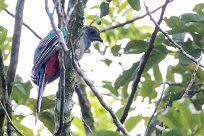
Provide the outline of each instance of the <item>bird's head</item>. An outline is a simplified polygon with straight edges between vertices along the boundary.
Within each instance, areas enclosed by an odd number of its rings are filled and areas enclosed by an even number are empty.
[[[84,29],[86,34],[89,38],[91,41],[91,42],[96,41],[103,42],[102,38],[100,36],[100,32],[96,27],[92,26],[85,26]]]

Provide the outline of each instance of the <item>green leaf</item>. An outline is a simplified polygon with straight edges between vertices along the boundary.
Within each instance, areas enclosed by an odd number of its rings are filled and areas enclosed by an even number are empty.
[[[204,10],[203,12],[204,7],[204,3],[200,3],[196,5],[193,9],[193,11],[199,14],[203,14],[204,16]]]
[[[154,65],[153,68],[153,73],[156,81],[162,81],[162,76],[161,72],[159,68],[159,67],[158,63],[157,65]]]
[[[114,56],[118,56],[119,54],[119,50],[120,52],[121,45],[116,45],[111,48],[111,52],[113,55]]]
[[[172,66],[168,66],[167,71],[166,77],[167,81],[171,81],[174,82],[175,81],[174,76],[173,70]]]
[[[49,109],[54,108],[56,100],[55,102],[55,98],[54,100],[52,99],[53,95],[49,96],[43,97],[42,102],[41,111]],[[51,96],[51,100],[50,98]]]
[[[159,64],[161,61],[165,59],[167,54],[154,54],[150,56],[147,62],[145,69],[145,71],[147,71],[155,65]]]
[[[137,71],[136,68],[138,67],[139,63],[140,62],[136,62],[127,70],[123,71],[122,75],[119,76],[116,80],[114,84],[117,90],[120,86],[123,86],[129,83],[134,77]],[[167,48],[164,47],[162,46],[157,47],[159,48],[155,48],[155,53],[150,56],[148,60],[145,68],[145,72],[147,71],[155,65],[162,61],[166,56],[165,51],[163,51]],[[160,52],[163,54],[157,53],[156,55],[156,52]],[[164,48],[165,48],[165,49],[162,49]]]
[[[106,65],[110,66],[110,65],[112,62],[112,60],[105,58],[107,59],[101,60],[99,60],[105,63]]]
[[[184,55],[183,54],[179,54],[179,62],[182,64],[186,64],[184,65],[192,63],[192,61]],[[189,53],[190,55],[197,59],[198,58],[200,57],[202,50],[200,49],[193,49],[195,50],[191,50]]]
[[[203,23],[204,21],[204,15],[202,15],[191,13],[187,13],[182,15],[181,14],[180,19],[186,23],[192,22],[196,22]]]
[[[162,135],[163,136],[185,136],[178,130],[167,130],[169,131],[164,131]]]
[[[93,132],[88,134],[87,136],[124,136],[122,135],[118,132],[109,131],[103,130],[99,130],[101,131],[93,131]]]
[[[145,52],[145,51],[147,47],[147,43],[145,41],[139,40],[133,40],[129,41],[124,49],[124,52],[127,54],[137,54]]]
[[[140,10],[140,0],[128,0],[129,5],[135,10],[138,11]]]
[[[165,36],[161,33],[159,33],[156,37],[154,44],[157,45],[159,45],[164,42],[165,38]]]
[[[0,0],[0,13],[3,9],[7,8],[8,5],[5,4],[5,0]]]
[[[12,99],[16,101],[18,104],[22,104],[24,105],[29,98],[30,94],[30,90],[32,89],[32,85],[30,81],[28,81],[24,83],[23,84],[22,78],[17,75],[15,81],[13,88],[12,94],[11,95]]]
[[[18,129],[25,135],[28,135],[33,134],[33,130],[23,125],[22,126],[22,121],[25,117],[26,116],[18,115],[13,115],[12,120],[13,118],[13,122]]]
[[[85,133],[84,126],[81,119],[77,117],[74,117],[73,122],[72,120],[72,124],[76,126],[77,128],[77,130],[76,135],[81,136],[85,136]]]
[[[6,39],[7,35],[7,29],[2,26],[0,26],[0,45],[2,45]]]
[[[166,89],[166,90],[165,94],[163,98],[163,101],[168,104],[169,104],[170,106],[173,101],[178,99],[181,98],[182,94],[183,96],[184,88],[180,87],[182,86],[176,85],[172,85],[170,86]]]
[[[128,131],[131,131],[143,118],[143,116],[141,115],[136,115],[138,116],[130,117],[127,121],[126,119],[125,125],[125,129],[126,127]]]
[[[130,69],[123,71],[122,75],[119,76],[116,80],[114,84],[114,85],[117,90],[120,86],[124,86],[124,85],[129,83],[133,78],[136,72],[136,70],[137,66],[138,68],[139,62],[135,62],[131,67]]]
[[[100,4],[100,12],[101,10],[100,17],[103,18],[101,17],[105,16],[109,14],[109,3],[103,2]]]
[[[103,81],[103,87],[107,89],[116,96],[118,96],[118,93],[117,88],[116,90],[114,86],[113,88],[112,82],[107,81]]]
[[[201,136],[203,132],[204,124],[203,120],[204,114],[203,110],[199,111],[197,110],[189,98],[183,98],[181,99],[173,102],[173,103],[172,107],[169,107],[164,111],[159,114],[158,117],[159,120],[163,121],[163,123],[171,129],[177,131],[183,135],[189,136],[192,135],[196,135]]]
[[[147,97],[151,100],[155,98],[156,98],[157,94],[157,92],[155,90],[156,86],[157,87],[155,83],[156,82],[151,80],[151,76],[147,73],[145,75],[145,80],[146,81],[142,82],[142,87],[141,87],[139,92],[138,93],[139,95],[143,97],[143,100],[146,96]]]
[[[43,123],[48,129],[51,133],[54,133],[55,128],[54,117],[54,109],[52,110],[47,110],[40,113],[40,119]]]

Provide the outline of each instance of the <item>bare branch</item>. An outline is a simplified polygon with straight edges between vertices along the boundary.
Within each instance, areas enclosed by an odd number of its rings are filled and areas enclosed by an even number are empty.
[[[134,96],[137,90],[138,85],[140,81],[140,79],[144,70],[145,67],[148,59],[154,47],[154,43],[156,36],[158,32],[158,28],[156,26],[153,33],[152,33],[148,47],[141,59],[139,65],[137,69],[137,72],[135,76],[135,80],[133,81],[131,94],[130,95],[128,99],[128,101],[126,105],[123,113],[120,120],[122,124],[123,124],[126,119],[127,118],[130,107],[133,101]],[[164,13],[168,4],[170,1],[171,0],[166,0],[165,4],[162,7],[162,9],[158,23],[159,24],[161,23],[163,19]]]
[[[198,62],[194,57],[190,55],[178,44],[171,38],[170,37],[167,33],[163,31],[159,25],[154,19],[151,15],[151,14],[148,9],[149,8],[145,6],[146,8],[146,10],[150,18],[157,28],[168,40],[170,42],[185,56],[195,63],[198,64]],[[198,65],[204,68],[204,65],[200,64]]]
[[[15,75],[18,62],[19,51],[20,43],[21,34],[23,18],[23,12],[24,4],[24,0],[18,0],[17,3],[16,7],[15,20],[14,30],[12,44],[11,55],[10,62],[7,73],[7,76],[6,81],[7,79],[8,94],[10,97],[12,87],[14,80]]]
[[[7,90],[7,94],[8,98],[6,100],[5,98],[6,105],[6,109],[10,118],[12,119],[12,107],[10,105],[9,97],[12,91],[13,84],[16,72],[18,61],[19,52],[20,44],[21,33],[23,20],[23,12],[24,4],[25,0],[18,0],[16,6],[15,21],[14,26],[14,30],[12,44],[11,52],[10,63],[8,67],[7,76],[6,75]],[[8,135],[12,135],[13,131],[10,123],[8,123],[7,127]]]
[[[81,108],[82,120],[84,124],[84,127],[87,135],[89,133],[94,129],[94,121],[93,116],[91,110],[91,106],[89,100],[88,100],[85,88],[85,85],[79,83],[77,84],[76,85],[75,90],[78,96],[78,100]],[[81,80],[77,81],[80,82],[80,81],[82,82]]]
[[[114,26],[111,26],[107,28],[101,29],[100,32],[104,32],[110,30],[120,27],[122,27],[126,25],[134,22],[140,19],[142,19],[146,17],[147,16],[149,15],[147,13],[141,16],[137,17],[136,17],[123,23],[118,24]],[[161,9],[163,5],[161,6],[150,12],[150,13],[154,13],[160,9]]]
[[[53,13],[51,13],[49,8],[48,5],[48,0],[45,0],[45,8],[51,23],[52,27],[57,35],[58,39],[58,40],[62,45],[63,49],[67,52],[69,50],[66,45],[66,42],[63,35],[62,31],[55,25]]]
[[[23,22],[23,25],[34,34],[37,38],[41,40],[42,39],[30,26]],[[11,12],[6,9],[4,9],[5,12],[11,16],[15,18],[15,15],[11,13]]]
[[[0,100],[0,105],[2,108],[3,109],[8,121],[10,124],[20,136],[24,136],[20,131],[19,129],[18,131],[18,129],[14,124],[11,119],[8,113],[3,105],[1,101]]]
[[[2,51],[0,48],[0,101],[3,103],[5,103],[6,100],[4,100],[8,98],[6,82],[4,70],[4,65],[2,53]],[[3,135],[4,131],[5,114],[3,109],[1,107],[0,110],[0,135]]]
[[[129,135],[127,131],[123,126],[112,109],[109,105],[106,104],[103,98],[98,92],[96,88],[92,84],[82,71],[77,62],[74,59],[73,64],[73,65],[75,69],[79,75],[80,76],[81,76],[84,81],[89,87],[97,98],[102,106],[109,112],[114,122],[118,129],[119,130],[125,135]]]
[[[152,115],[151,116],[146,128],[144,136],[147,136],[148,131],[150,127],[150,125],[152,121],[152,119],[153,119],[155,115],[159,105],[161,101],[165,91],[165,82],[163,82],[162,85],[163,89],[162,87],[162,91],[159,99],[155,107],[155,109]]]
[[[182,97],[187,97],[188,95],[188,93],[190,90],[195,81],[196,75],[196,73],[199,67],[200,63],[201,59],[202,61],[202,56],[201,56],[198,61],[196,65],[196,67],[193,73],[190,81]]]

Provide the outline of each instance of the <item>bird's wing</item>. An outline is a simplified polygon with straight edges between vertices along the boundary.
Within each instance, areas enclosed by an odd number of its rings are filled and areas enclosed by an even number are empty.
[[[58,43],[57,36],[53,37],[52,39],[44,40],[42,41],[44,42],[39,42],[44,44],[42,45],[43,44],[39,44],[39,48],[37,49],[40,50],[36,52],[34,59],[34,64],[32,70],[34,71],[42,64],[54,53],[57,51],[57,47]],[[46,46],[44,45],[45,43],[46,45]]]

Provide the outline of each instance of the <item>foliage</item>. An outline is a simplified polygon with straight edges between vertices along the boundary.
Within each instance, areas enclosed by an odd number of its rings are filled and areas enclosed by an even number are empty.
[[[204,101],[203,85],[204,77],[204,72],[202,68],[198,68],[196,77],[193,85],[188,94],[188,98],[182,98],[183,94],[192,78],[192,74],[196,68],[196,64],[180,52],[159,32],[154,43],[154,48],[149,57],[141,78],[137,92],[134,98],[134,102],[129,112],[130,113],[124,124],[125,128],[130,132],[138,133],[133,130],[143,121],[143,127],[147,126],[149,120],[152,119],[147,130],[147,135],[155,136],[159,135],[166,136],[186,136],[190,135],[201,136],[204,132],[204,115],[202,108]],[[119,119],[122,115],[128,100],[131,91],[131,87],[137,73],[140,63],[140,59],[148,47],[153,28],[144,23],[142,26],[134,22],[118,28],[108,30],[101,33],[106,46],[95,45],[98,54],[102,54],[103,58],[98,63],[106,64],[108,68],[114,65],[116,59],[120,59],[124,57],[135,59],[127,59],[129,67],[125,66],[127,62],[119,62],[118,67],[121,67],[121,73],[118,73],[118,77],[114,81],[107,79],[103,81],[101,87],[106,93],[100,92],[108,104],[112,106],[117,102],[117,106],[112,107]],[[180,16],[172,16],[164,19],[165,24],[170,28],[165,32],[189,54],[197,59],[202,55],[204,47],[204,3],[196,5],[193,9],[193,13],[186,13]],[[85,19],[88,24],[94,20],[94,25],[101,29],[109,28],[113,25],[133,19],[136,13],[141,10],[142,1],[138,0],[119,1],[117,0],[102,0],[100,6],[96,5],[90,8],[90,10],[96,10],[101,15],[86,14]],[[102,135],[119,136],[122,134],[115,132],[116,128],[111,117],[105,109],[100,104],[93,94],[89,91],[87,91],[91,106],[91,111],[93,114],[95,130],[87,136],[98,136]],[[32,85],[30,81],[22,81],[21,75],[17,75],[13,86],[13,90],[10,101],[14,101],[17,106],[25,106],[32,111],[32,116],[34,116],[36,99],[30,97],[31,93]],[[42,107],[40,115],[40,120],[49,132],[54,133],[55,126],[53,121],[54,119],[55,94],[43,98]],[[12,38],[7,36],[7,29],[0,25],[0,47],[3,53],[4,61],[6,61],[10,53]],[[156,105],[161,94],[161,90],[165,92],[156,110],[156,114],[152,117],[138,111],[137,101],[150,105]],[[21,124],[22,120],[29,115],[17,115],[14,109],[13,121],[18,128],[26,135],[33,133],[32,130]],[[73,135],[85,136],[85,130],[83,124],[83,120],[72,113],[74,118],[72,124],[78,131],[73,131]],[[0,0],[0,11],[7,7],[3,0]],[[169,58],[173,58],[177,64],[169,62]],[[162,90],[163,81],[165,81],[166,89]],[[39,131],[43,130],[43,126],[40,130]]]

